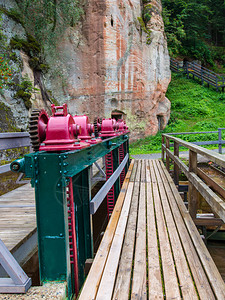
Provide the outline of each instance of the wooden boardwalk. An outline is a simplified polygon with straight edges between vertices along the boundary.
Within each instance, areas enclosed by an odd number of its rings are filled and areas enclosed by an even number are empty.
[[[27,184],[1,196],[0,197],[0,238],[4,243],[9,250],[13,253],[26,241],[36,232],[36,221],[35,202],[34,189],[29,185],[31,184]]]
[[[127,299],[210,299],[225,300],[225,285],[190,216],[169,174],[161,161],[146,160],[131,162],[130,167],[112,215],[79,298],[80,300],[97,299],[116,299],[120,300]]]

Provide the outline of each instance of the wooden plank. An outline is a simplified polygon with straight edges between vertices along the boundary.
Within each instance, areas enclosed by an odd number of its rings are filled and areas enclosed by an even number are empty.
[[[161,275],[160,263],[158,247],[157,234],[155,220],[155,213],[153,201],[152,190],[152,185],[150,181],[147,184],[147,231],[148,253],[148,281],[149,295],[149,299],[164,299],[162,284]],[[148,162],[147,167],[146,175],[148,178],[148,172],[150,180],[150,167]]]
[[[163,183],[162,179],[158,170],[160,167],[159,163],[155,162],[154,164],[155,172],[160,192],[161,198],[161,202],[163,209],[167,228],[171,244],[174,259],[179,280],[179,283],[182,294],[182,299],[198,299],[198,298],[189,268],[182,246],[173,217],[168,201],[165,189]]]
[[[174,181],[177,186],[179,183],[179,169],[178,165],[174,162]],[[179,144],[175,142],[174,143],[174,156],[180,157],[179,156]]]
[[[137,168],[137,161],[134,161],[134,163],[130,178],[130,182],[134,182],[135,180]]]
[[[195,187],[192,183],[189,183],[188,196],[188,209],[191,216],[194,220],[196,218],[198,203],[198,192]],[[196,153],[191,150],[189,152],[189,172],[197,173],[197,153]]]
[[[166,167],[169,172],[170,164],[170,160],[168,154],[167,156],[167,151],[166,154]],[[168,149],[169,151],[170,147],[170,138],[168,137],[166,137],[166,149]]]
[[[197,175],[206,182],[208,186],[218,193],[225,199],[225,189],[223,188],[211,178],[202,170],[198,168],[197,171]],[[223,175],[224,177],[224,174]]]
[[[134,265],[132,284],[131,293],[131,299],[147,299],[147,290],[146,285],[147,281],[146,272],[146,200],[145,183],[141,181],[140,189],[140,193],[138,213],[138,218],[136,238]]]
[[[192,144],[194,143],[187,142],[179,138],[173,136],[167,135],[169,134],[164,134],[165,137],[170,139],[189,149],[205,157],[210,158],[208,159],[223,167],[225,167],[225,159],[224,155],[214,152],[211,150]]]
[[[132,265],[133,261],[134,247],[136,230],[137,216],[137,212],[139,192],[139,188],[140,184],[139,182],[135,182],[134,187],[131,206],[126,232],[126,234],[122,251],[115,287],[113,297],[114,300],[119,299],[129,299],[129,295],[131,278]]]
[[[151,183],[150,171],[150,167],[148,161],[146,163],[146,178],[147,186],[149,186],[147,185]]]
[[[139,160],[137,162],[137,168],[135,181],[137,181],[137,182],[141,180],[141,170],[142,162],[143,161]]]
[[[180,224],[178,229],[181,237],[183,235],[183,245],[186,249],[185,248],[186,255],[190,265],[194,279],[196,283],[199,294],[201,299],[213,299],[213,295],[208,288],[207,282],[207,277],[215,295],[218,299],[225,299],[225,285],[218,270],[207,249],[199,234],[199,233],[186,209],[186,208],[176,188],[173,183],[171,178],[162,163],[161,164],[165,178],[166,178],[170,186],[172,192],[177,203],[171,202],[173,209],[174,217],[177,221],[181,214],[183,221],[177,224]],[[201,271],[201,265],[203,266],[208,276],[206,277]],[[195,252],[197,252],[201,262],[199,265]],[[194,246],[195,250],[194,252],[193,249],[192,242]],[[180,212],[178,215],[178,208]],[[189,234],[186,233],[188,229]],[[189,243],[191,239],[192,243]],[[187,248],[187,242],[189,246]]]
[[[153,165],[153,161],[150,161],[150,168],[152,180],[153,193],[153,197],[155,206],[156,219],[158,232],[158,236],[160,248],[161,257],[163,273],[164,284],[165,288],[166,298],[171,299],[180,299],[180,293],[177,279],[176,272],[174,265],[174,262],[171,250],[166,226],[160,201],[160,195],[158,189],[157,181],[155,175]]]
[[[33,234],[36,230],[36,219],[35,202],[34,189],[28,184],[27,184],[1,196],[0,197],[0,237],[10,251],[14,251],[20,247],[23,242]]]
[[[185,175],[188,179],[195,187],[211,207],[214,212],[225,222],[225,202],[212,191],[195,173],[189,173],[188,168],[184,163],[175,157],[173,155],[171,151],[168,151],[167,154],[178,164],[180,169],[184,172]]]
[[[123,207],[121,213],[117,226],[115,234],[112,243],[107,260],[101,280],[97,294],[96,299],[100,300],[104,300],[111,299],[113,292],[114,283],[116,278],[117,271],[124,238],[125,234],[125,231],[129,213],[134,183],[129,183],[129,184]]]
[[[108,255],[112,242],[123,205],[126,193],[134,163],[134,160],[132,160],[121,190],[112,214],[107,227],[96,255],[91,268],[85,282],[80,295],[79,300],[90,300],[95,299],[101,279],[102,275],[107,259]]]
[[[142,162],[141,175],[141,182],[146,182],[146,176],[145,175],[146,171],[145,162],[146,162],[143,158]]]
[[[129,298],[130,285],[133,260],[134,252],[134,247],[136,231],[137,215],[138,200],[139,196],[140,185],[138,176],[140,176],[140,173],[138,173],[135,178],[136,182],[134,183],[134,187],[131,206],[126,232],[126,234],[122,251],[116,282],[114,290],[113,298],[114,300],[119,299],[124,299],[124,300]]]

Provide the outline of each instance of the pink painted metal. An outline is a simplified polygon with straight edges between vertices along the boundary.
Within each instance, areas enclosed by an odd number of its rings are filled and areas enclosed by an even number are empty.
[[[122,144],[121,146],[120,144],[119,151],[119,163],[121,164],[124,158],[124,144]],[[120,176],[120,187],[122,187],[125,177],[125,168],[124,168],[121,173]]]
[[[75,124],[81,127],[81,132],[78,136],[78,138],[82,141],[84,141],[90,144],[96,144],[101,142],[103,141],[99,138],[95,138],[94,135],[92,135],[94,132],[94,125],[89,122],[89,120],[88,116],[84,115],[82,116],[75,116],[73,117]]]
[[[109,219],[113,211],[115,204],[115,191],[114,184],[109,191],[107,195],[107,211],[108,219]],[[113,155],[112,151],[106,155],[105,158],[106,176],[106,180],[108,180],[113,173],[114,172],[113,165]]]
[[[114,119],[108,118],[110,119],[103,119],[102,122],[101,127],[101,131],[99,132],[99,136],[102,137],[111,137],[116,136],[118,135],[117,130],[118,130],[118,126],[116,120]]]
[[[127,126],[125,121],[121,119],[118,119],[117,123],[118,125],[118,131],[122,134],[127,133],[129,132],[128,127],[129,126]]]
[[[76,297],[78,295],[79,291],[78,271],[78,267],[77,246],[76,239],[75,218],[74,204],[73,193],[73,189],[72,178],[70,178],[69,184],[67,187],[67,198],[68,216],[68,220],[69,240],[70,262],[72,271],[73,271],[74,277],[74,285]]]
[[[81,129],[80,125],[75,124],[73,117],[67,112],[67,105],[65,104],[62,106],[58,106],[52,105],[52,116],[49,118],[46,129],[46,139],[42,143],[39,148],[40,151],[44,150],[45,151],[63,151],[78,150],[90,146],[90,143],[82,142],[76,137],[81,134]]]

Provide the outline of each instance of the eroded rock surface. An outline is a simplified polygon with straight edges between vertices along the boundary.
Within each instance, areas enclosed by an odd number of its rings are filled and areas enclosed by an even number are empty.
[[[138,19],[142,16],[141,4],[139,0],[121,0],[115,1],[89,0],[86,7],[85,19],[79,30],[75,29],[68,30],[67,35],[60,45],[59,52],[64,62],[64,73],[67,77],[67,85],[64,89],[64,94],[57,92],[61,102],[67,98],[70,111],[74,114],[88,114],[92,121],[96,116],[110,117],[113,110],[120,110],[127,114],[127,121],[130,127],[135,133],[131,138],[136,138],[151,134],[156,134],[159,128],[164,128],[170,116],[170,103],[165,95],[170,79],[169,58],[161,13],[161,1],[150,1],[151,13],[151,18],[146,27],[148,32],[146,32]],[[51,87],[55,92],[58,87],[58,83],[51,81]],[[150,43],[148,33],[150,32]]]

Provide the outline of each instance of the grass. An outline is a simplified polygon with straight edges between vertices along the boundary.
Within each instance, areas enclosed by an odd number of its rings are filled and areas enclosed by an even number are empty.
[[[172,73],[172,79],[166,95],[171,102],[171,114],[169,122],[167,126],[163,131],[159,132],[154,136],[149,136],[143,139],[140,139],[130,145],[130,155],[141,154],[145,154],[159,152],[161,151],[161,133],[208,131],[215,131],[221,127],[225,127],[225,93],[221,92],[217,92],[213,88],[209,88],[205,86],[201,86],[197,81],[191,79],[187,79],[184,75],[180,74]],[[181,138],[191,142],[195,141],[218,140],[218,134],[199,134],[197,135],[183,136]],[[223,134],[223,139],[225,139],[225,131]]]

